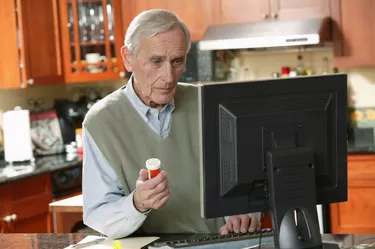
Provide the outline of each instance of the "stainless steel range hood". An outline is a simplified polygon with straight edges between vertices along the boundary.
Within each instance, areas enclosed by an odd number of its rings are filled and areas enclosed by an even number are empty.
[[[257,23],[226,24],[222,25],[209,26],[203,38],[199,43],[199,48],[203,50],[244,49],[249,48],[258,48],[277,47],[292,46],[311,45],[323,43],[330,40],[331,35],[330,28],[330,18],[322,18],[320,19],[294,20],[283,21],[279,20],[275,20]]]

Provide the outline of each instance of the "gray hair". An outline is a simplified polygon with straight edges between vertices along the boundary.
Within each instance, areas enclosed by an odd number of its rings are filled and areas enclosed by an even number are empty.
[[[185,23],[177,17],[174,13],[167,10],[157,9],[153,9],[142,12],[133,19],[128,28],[126,33],[125,38],[124,44],[132,54],[136,55],[138,53],[139,45],[142,39],[149,38],[154,36],[159,33],[163,33],[175,28],[180,28],[184,32],[187,44],[187,53],[190,49],[191,43],[190,37],[190,33]]]

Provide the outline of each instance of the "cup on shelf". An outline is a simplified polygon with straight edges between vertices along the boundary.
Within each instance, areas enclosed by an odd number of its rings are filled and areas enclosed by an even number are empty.
[[[88,53],[85,55],[86,61],[89,64],[96,64],[107,60],[106,56],[102,55],[99,54],[101,53]],[[95,73],[102,72],[104,69],[104,67],[99,65],[88,65],[87,68],[90,73]]]

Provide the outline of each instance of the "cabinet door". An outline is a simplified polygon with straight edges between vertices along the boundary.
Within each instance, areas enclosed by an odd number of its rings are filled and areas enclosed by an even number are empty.
[[[375,66],[375,1],[371,0],[358,0],[354,1],[348,0],[342,0],[338,2],[339,12],[334,16],[335,24],[335,44],[336,48],[335,53],[335,65],[338,67],[350,67]]]
[[[238,23],[255,22],[262,21],[268,19],[270,10],[269,1],[267,0],[219,0],[219,23],[223,24],[232,23]]]
[[[348,155],[348,198],[347,202],[336,203],[330,205],[331,234],[371,234],[375,233],[375,226],[374,222],[375,216],[374,212],[375,208],[375,202],[374,198],[375,192],[375,155]]]
[[[120,52],[123,42],[123,35],[121,5],[121,0],[59,0],[60,18],[64,64],[64,72],[66,83],[79,83],[97,81],[121,79],[126,75]]]
[[[203,36],[206,30],[208,25],[214,24],[215,20],[215,12],[217,9],[215,8],[214,1],[210,0],[191,0],[189,1],[169,1],[168,4],[167,9],[176,13],[184,22],[188,27],[191,34],[191,40],[196,41],[200,40]]]
[[[17,0],[18,25],[20,44],[20,63],[22,70],[21,86],[30,85],[52,84],[63,83],[63,77],[61,55],[60,41],[58,21],[57,0]]]
[[[217,18],[217,14],[218,6],[215,1],[211,0],[202,0],[180,1],[156,0],[134,0],[130,1],[123,1],[123,8],[125,13],[126,19],[124,26],[128,27],[132,19],[137,15],[143,11],[151,9],[165,9],[169,10],[173,12],[181,19],[182,19],[189,29],[191,35],[191,39],[196,41],[201,39],[208,25],[213,24],[215,19]]]
[[[169,0],[132,0],[127,2],[129,2],[129,7],[133,8],[132,9],[133,14],[132,18],[133,18],[137,15],[143,11],[151,9],[167,9]],[[127,1],[122,1],[125,2]]]
[[[0,43],[0,52],[1,56],[0,61],[0,89],[5,88],[18,88],[20,85],[20,78],[19,59],[18,55],[17,34],[16,20],[15,3],[14,1],[4,0],[0,0],[0,14],[1,18],[0,27],[0,32],[1,36]]]
[[[311,18],[330,17],[330,0],[270,0],[271,6],[271,10],[270,17],[274,19],[286,20],[287,19],[306,19]]]
[[[11,211],[12,221],[9,226],[10,232],[19,233],[49,233],[51,218],[49,211],[49,205],[52,201],[52,194],[51,179],[49,174],[44,174],[46,175],[35,176],[27,178],[26,179],[13,182],[9,185],[11,201]]]
[[[11,205],[10,190],[9,186],[6,182],[5,184],[0,184],[0,233],[6,233],[11,232],[11,223],[12,221],[10,217],[12,211],[11,209]]]

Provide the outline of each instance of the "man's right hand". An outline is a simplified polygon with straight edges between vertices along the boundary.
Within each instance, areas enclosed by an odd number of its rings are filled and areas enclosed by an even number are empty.
[[[170,198],[170,190],[168,184],[168,180],[165,171],[161,171],[157,176],[151,179],[148,179],[148,173],[146,169],[141,169],[139,173],[139,177],[136,183],[136,189],[134,193],[134,204],[136,209],[140,212],[145,212],[151,209],[158,209],[162,207]]]

